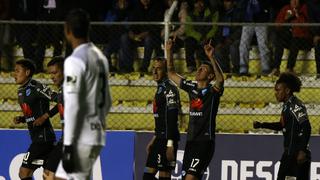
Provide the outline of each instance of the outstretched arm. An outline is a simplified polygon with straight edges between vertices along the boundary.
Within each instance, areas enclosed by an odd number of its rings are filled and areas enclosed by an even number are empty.
[[[283,130],[281,129],[283,128],[280,122],[261,122],[263,123],[256,121],[253,122],[253,126],[255,129],[262,128],[269,129],[277,131]]]
[[[223,87],[224,81],[223,72],[220,66],[214,56],[214,49],[212,45],[211,46],[211,41],[210,39],[209,43],[204,46],[204,48],[205,52],[211,63],[213,67],[213,74],[214,72],[216,82],[215,83],[215,87],[218,87],[216,88],[221,89]]]
[[[174,66],[173,59],[173,54],[172,49],[173,43],[171,39],[169,39],[166,43],[166,44],[165,48],[168,56],[167,59],[167,67],[168,75],[169,79],[173,81],[179,88],[180,86],[180,84],[182,77],[176,73]]]

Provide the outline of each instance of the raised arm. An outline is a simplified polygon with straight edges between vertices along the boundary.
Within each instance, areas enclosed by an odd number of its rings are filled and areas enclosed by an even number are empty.
[[[173,43],[171,39],[169,39],[166,43],[165,50],[166,48],[167,56],[168,56],[167,59],[167,67],[168,75],[169,79],[173,81],[178,87],[180,87],[180,83],[182,78],[179,74],[176,73],[173,60],[173,54],[172,49]]]
[[[223,87],[224,81],[223,72],[220,66],[215,58],[213,53],[214,51],[214,49],[212,45],[211,46],[211,41],[210,39],[209,43],[204,46],[204,48],[205,52],[211,63],[213,67],[213,74],[214,72],[216,83],[215,81],[215,86],[220,89]]]

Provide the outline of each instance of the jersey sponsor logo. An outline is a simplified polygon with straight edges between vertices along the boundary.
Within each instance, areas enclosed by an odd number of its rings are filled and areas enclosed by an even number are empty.
[[[203,101],[199,98],[195,98],[197,99],[192,99],[191,104],[191,108],[194,109],[198,110],[199,112],[201,110],[203,106]]]
[[[303,107],[301,107],[297,105],[296,104],[293,111],[295,112],[295,113],[303,109],[301,108]]]
[[[190,114],[189,112],[190,116],[202,116],[203,114],[203,112],[190,112]]]
[[[40,159],[36,159],[32,161],[31,164],[38,165],[42,166],[44,164],[44,160]]]
[[[33,117],[29,117],[31,118],[27,118],[25,119],[26,123],[30,122],[35,121],[35,118]]]
[[[169,93],[165,96],[169,98],[171,97],[175,97],[176,96],[175,93],[172,92],[172,90],[169,90]]]
[[[26,89],[26,96],[29,96],[31,93],[31,89]]]
[[[46,92],[48,88],[43,89],[37,88],[37,91],[42,94],[49,99],[51,99],[51,92],[46,93]]]
[[[195,86],[196,85],[191,82],[186,81],[188,80],[183,80],[183,84],[186,84],[184,85],[195,87]]]
[[[32,110],[28,104],[24,103],[20,105],[24,115],[25,116],[27,117],[32,116],[33,113]]]
[[[169,99],[168,104],[169,105],[173,105],[177,103],[174,99]]]

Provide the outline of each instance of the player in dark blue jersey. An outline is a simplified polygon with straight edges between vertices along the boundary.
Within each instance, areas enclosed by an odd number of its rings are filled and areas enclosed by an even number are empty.
[[[63,129],[64,123],[63,110],[64,112],[63,103],[63,98],[62,87],[64,76],[63,77],[63,72],[64,58],[62,57],[55,57],[48,63],[47,68],[48,66],[48,71],[55,86],[59,87],[59,92],[58,92],[55,100],[57,103],[56,107],[57,107],[60,116],[60,120],[62,127],[62,131]],[[61,136],[60,140],[57,142],[54,148],[50,153],[48,157],[44,166],[44,173],[43,175],[45,180],[54,180],[56,171],[59,163],[62,157],[63,137]]]
[[[224,80],[223,73],[218,63],[214,57],[214,48],[210,45],[211,41],[205,45],[204,49],[207,56],[210,61],[203,61],[197,70],[195,78],[196,82],[189,81],[179,75],[175,71],[172,56],[172,41],[168,40],[166,44],[166,49],[168,56],[168,77],[178,85],[182,89],[188,93],[190,101],[189,118],[189,124],[187,134],[187,141],[184,154],[182,175],[185,180],[201,180],[203,173],[209,164],[213,156],[215,147],[215,135],[216,117],[219,105],[220,99],[223,93],[224,87],[223,89]],[[214,80],[216,81],[212,86],[211,81]]]
[[[177,88],[168,78],[166,68],[166,60],[163,58],[156,58],[153,64],[153,78],[157,83],[157,88],[154,99],[153,104],[153,111],[155,122],[155,135],[148,145],[147,150],[148,156],[144,173],[143,180],[155,180],[155,175],[159,170],[159,179],[164,180],[171,180],[171,171],[175,168],[176,162],[176,154],[180,137],[178,126],[178,118],[180,106],[180,98],[179,93]]]
[[[47,157],[47,156],[52,149],[54,145],[55,140],[55,136],[53,128],[49,119],[52,116],[56,113],[49,110],[49,101],[51,101],[54,95],[50,89],[46,86],[35,80],[32,77],[35,71],[35,66],[32,61],[27,59],[25,59],[16,61],[14,76],[16,83],[20,85],[18,92],[18,100],[20,105],[23,112],[23,116],[18,116],[14,118],[14,124],[23,123],[27,123],[28,128],[32,143],[29,148],[23,159],[23,161],[19,171],[19,177],[24,180],[31,180],[34,171],[41,166],[43,166]],[[46,114],[46,118],[40,118],[45,114]]]
[[[283,109],[282,107],[281,117],[279,122],[254,122],[254,128],[265,128],[283,132],[284,140],[284,152],[281,159],[278,174],[278,180],[293,179],[301,180],[305,180],[309,179],[310,166],[311,162],[311,154],[308,147],[311,131],[311,127],[308,116],[306,108],[302,101],[296,97],[293,93],[295,92],[299,92],[302,84],[300,79],[295,75],[291,73],[282,73],[279,78],[276,82],[275,89],[275,95],[278,102],[283,102]]]

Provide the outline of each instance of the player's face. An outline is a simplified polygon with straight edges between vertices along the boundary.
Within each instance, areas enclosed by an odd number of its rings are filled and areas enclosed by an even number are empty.
[[[163,79],[166,75],[165,68],[165,63],[162,61],[154,61],[153,66],[153,80],[158,82],[159,81]]]
[[[15,65],[14,77],[17,84],[24,84],[29,78],[30,70],[25,69],[24,67],[18,64]]]
[[[208,65],[204,64],[201,64],[199,68],[197,69],[196,76],[196,81],[200,81],[207,80],[210,73],[210,69]]]
[[[285,84],[281,83],[279,83],[275,85],[275,95],[278,102],[284,102],[288,99],[290,91]]]
[[[58,65],[53,65],[48,67],[48,72],[50,73],[51,77],[52,80],[55,85],[59,87],[62,85],[63,81],[63,73],[62,69],[60,69]]]

